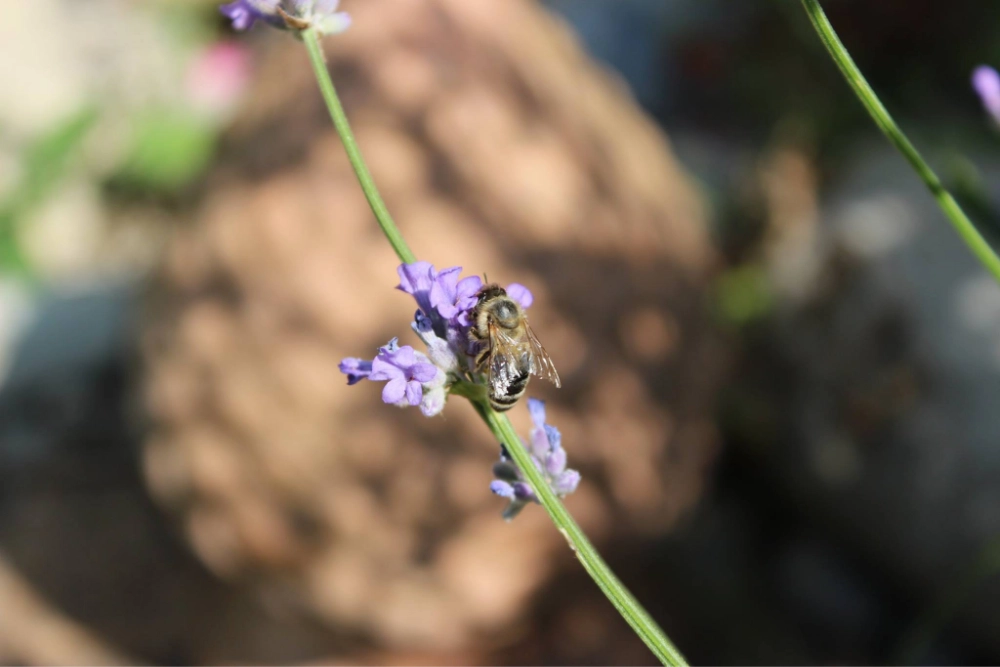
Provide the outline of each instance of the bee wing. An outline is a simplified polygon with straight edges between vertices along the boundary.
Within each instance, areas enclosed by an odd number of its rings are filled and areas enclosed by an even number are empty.
[[[527,340],[531,354],[531,363],[530,370],[531,374],[550,381],[554,383],[557,388],[561,387],[561,382],[552,360],[544,348],[538,340],[527,321],[525,321],[525,327]]]
[[[509,387],[523,372],[525,357],[530,355],[530,349],[522,342],[509,335],[500,327],[490,324],[489,329],[490,336],[489,383],[494,396],[505,396]]]

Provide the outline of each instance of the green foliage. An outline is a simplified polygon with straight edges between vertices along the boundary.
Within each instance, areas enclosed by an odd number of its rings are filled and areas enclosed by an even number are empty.
[[[30,275],[30,267],[23,255],[17,237],[19,228],[26,216],[45,199],[61,180],[98,118],[97,108],[87,106],[80,110],[35,140],[24,152],[21,181],[6,201],[0,202],[0,270]]]
[[[714,295],[714,305],[720,319],[726,324],[737,327],[745,326],[765,316],[773,307],[773,297],[768,278],[762,267],[756,264],[745,264],[725,272],[716,281]]]
[[[145,112],[134,119],[131,145],[122,166],[113,178],[115,182],[126,187],[147,191],[173,193],[189,184],[204,171],[213,156],[217,134],[215,127],[201,118],[186,111],[167,108],[159,108]]]

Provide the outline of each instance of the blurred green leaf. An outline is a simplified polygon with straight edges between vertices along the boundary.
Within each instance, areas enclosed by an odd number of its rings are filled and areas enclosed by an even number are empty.
[[[121,169],[114,179],[120,184],[138,189],[162,192],[173,192],[192,182],[207,166],[214,151],[217,132],[214,126],[197,116],[183,111],[171,109],[159,109],[146,112],[135,119],[131,148]]]
[[[0,269],[23,274],[30,274],[30,267],[21,250],[17,236],[18,227],[31,209],[41,203],[64,175],[69,164],[98,118],[97,108],[88,106],[82,109],[34,141],[27,149],[23,157],[23,172],[21,182],[7,200],[0,203]]]
[[[768,278],[763,268],[757,265],[746,264],[725,272],[717,279],[715,287],[715,305],[720,316],[728,325],[743,326],[766,315],[772,307],[773,299]]]

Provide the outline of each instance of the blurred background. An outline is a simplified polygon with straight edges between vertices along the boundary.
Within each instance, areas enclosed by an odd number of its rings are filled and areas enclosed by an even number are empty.
[[[826,55],[794,0],[343,0],[355,26],[326,43],[334,78],[387,203],[418,257],[533,289],[532,322],[564,378],[561,391],[533,382],[584,481],[566,503],[616,571],[694,664],[996,664],[1000,652],[1000,289],[965,249],[915,175],[878,133]],[[137,663],[652,664],[652,657],[591,583],[537,506],[506,524],[488,487],[497,446],[469,407],[455,400],[437,419],[384,407],[375,384],[347,388],[336,364],[344,356],[368,356],[393,335],[411,343],[412,301],[395,290],[395,258],[375,227],[317,92],[301,45],[264,27],[235,36],[209,0],[39,0],[0,3],[0,302],[0,664]],[[991,241],[1000,236],[1000,139],[969,88],[973,66],[1000,63],[1000,5],[972,0],[828,0],[827,13],[873,87]],[[526,409],[511,415],[526,434]]]

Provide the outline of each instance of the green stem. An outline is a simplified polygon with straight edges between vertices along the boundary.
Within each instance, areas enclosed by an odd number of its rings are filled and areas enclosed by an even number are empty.
[[[648,647],[664,665],[682,666],[687,664],[684,658],[648,613],[621,582],[605,562],[554,492],[533,462],[525,447],[505,415],[500,415],[484,404],[477,404],[477,409],[486,420],[492,432],[505,445],[553,521],[590,576],[621,615]]]
[[[468,397],[500,442],[505,445],[552,519],[589,574],[623,617],[664,665],[686,665],[685,660],[651,617],[618,579],[596,551],[539,471],[507,418],[494,412],[487,404],[481,388],[458,382],[451,392]],[[342,140],[362,188],[382,229],[401,261],[408,263],[416,261],[390,216],[362,157],[328,72],[319,39],[313,30],[305,30],[302,34],[317,80],[335,126]]]
[[[896,124],[860,71],[837,35],[817,0],[802,0],[802,4],[822,42],[848,82],[879,128],[906,159],[924,182],[959,235],[982,264],[996,279],[1000,282],[1000,259],[951,195],[944,187],[939,178]]]
[[[301,33],[321,92],[335,127],[343,143],[353,169],[378,223],[400,260],[407,264],[415,262],[416,258],[401,235],[379,193],[369,170],[363,158],[335,89],[328,70],[318,34],[313,29],[307,29]]]

